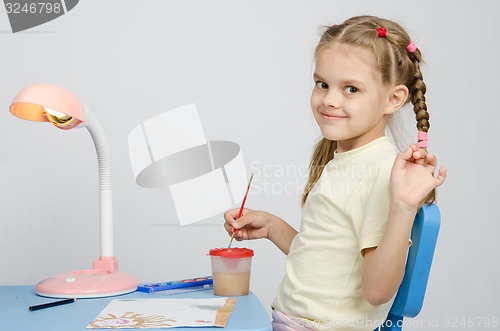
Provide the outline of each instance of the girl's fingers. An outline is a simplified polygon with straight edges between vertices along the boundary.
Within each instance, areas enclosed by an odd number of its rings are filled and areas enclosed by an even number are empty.
[[[436,179],[437,185],[436,187],[440,186],[445,181],[446,177],[446,168],[444,167],[440,167],[437,178]]]
[[[411,161],[414,150],[413,151],[412,146],[409,147],[409,148],[402,152],[398,154],[395,160],[394,165],[397,168],[404,168],[406,163],[406,162]]]
[[[228,222],[230,222],[236,218],[238,211],[238,209],[233,209],[226,211],[223,216],[224,216],[224,219]]]
[[[414,163],[421,165],[425,165],[426,159],[426,155],[427,155],[426,151],[418,147],[417,146],[417,150],[413,152]]]
[[[425,162],[425,167],[430,173],[434,173],[435,169],[436,171],[437,164],[437,160],[434,154],[426,154],[425,158],[426,164]]]

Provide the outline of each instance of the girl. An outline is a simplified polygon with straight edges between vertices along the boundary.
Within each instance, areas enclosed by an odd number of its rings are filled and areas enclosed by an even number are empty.
[[[421,54],[402,27],[391,21],[370,16],[352,17],[342,24],[329,27],[322,36],[315,52],[314,86],[311,98],[312,111],[323,136],[315,148],[310,165],[309,179],[302,198],[303,210],[299,233],[280,218],[263,211],[245,210],[242,218],[236,219],[238,208],[225,213],[225,227],[230,235],[236,229],[235,240],[268,238],[286,255],[286,271],[273,304],[273,330],[371,330],[385,320],[403,276],[412,223],[421,204],[434,202],[434,189],[443,183],[447,172],[441,167],[437,179],[433,176],[436,166],[436,158],[425,151],[429,126],[425,100],[425,86],[420,69]],[[414,144],[398,155],[394,146],[385,134],[385,127],[390,117],[408,101],[413,104],[419,132],[418,146]]]

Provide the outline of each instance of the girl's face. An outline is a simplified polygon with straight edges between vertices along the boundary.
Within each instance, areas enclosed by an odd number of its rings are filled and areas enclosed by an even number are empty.
[[[317,55],[314,77],[315,85],[312,92],[311,101],[312,111],[323,135],[326,139],[337,141],[337,152],[345,152],[362,146],[384,135],[387,117],[392,111],[387,107],[389,98],[391,94],[390,88],[382,83],[381,73],[377,70],[374,55],[369,51],[360,47],[341,44],[323,48]]]

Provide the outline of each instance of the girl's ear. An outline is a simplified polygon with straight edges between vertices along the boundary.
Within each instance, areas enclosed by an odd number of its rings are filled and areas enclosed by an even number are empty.
[[[396,85],[390,92],[388,96],[387,105],[384,114],[389,115],[395,112],[401,108],[405,103],[408,97],[409,93],[409,92],[408,88],[404,85]]]

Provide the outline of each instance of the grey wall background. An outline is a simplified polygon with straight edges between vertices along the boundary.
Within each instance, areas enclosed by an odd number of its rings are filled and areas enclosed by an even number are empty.
[[[256,175],[246,207],[274,212],[298,228],[300,217],[300,196],[312,147],[320,134],[309,111],[313,51],[322,27],[359,14],[372,14],[394,19],[407,27],[428,62],[423,69],[432,124],[430,147],[450,172],[445,186],[438,191],[443,223],[424,307],[412,329],[445,328],[448,321],[474,321],[454,329],[487,329],[482,318],[500,318],[498,307],[500,269],[498,259],[500,221],[497,210],[499,178],[495,142],[500,140],[497,92],[500,74],[498,41],[500,6],[497,1],[422,1],[415,3],[396,1],[194,1],[81,1],[71,12],[47,24],[12,35],[5,11],[0,14],[0,175],[0,285],[33,284],[46,277],[71,270],[89,268],[99,253],[96,156],[87,130],[60,131],[47,124],[32,123],[12,117],[7,108],[18,90],[35,82],[51,82],[73,90],[102,122],[111,144],[114,168],[115,251],[122,270],[135,275],[142,282],[178,279],[210,274],[208,249],[226,245],[228,238],[221,225],[175,226],[176,216],[168,190],[143,189],[134,183],[128,155],[127,136],[134,127],[154,115],[195,101],[208,140],[233,140],[241,145],[248,172]],[[284,256],[267,240],[244,243],[255,251],[251,288],[268,307],[283,274]],[[222,223],[222,213],[208,223]]]

